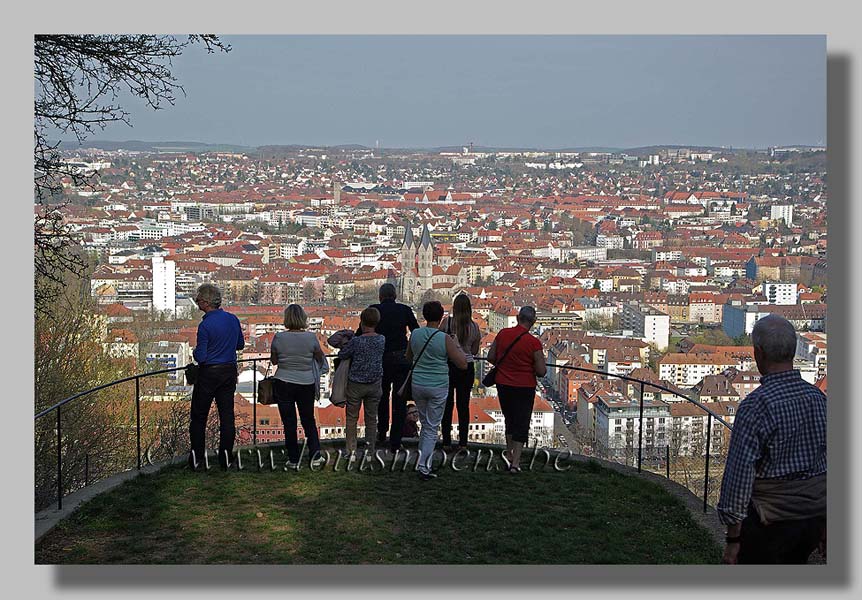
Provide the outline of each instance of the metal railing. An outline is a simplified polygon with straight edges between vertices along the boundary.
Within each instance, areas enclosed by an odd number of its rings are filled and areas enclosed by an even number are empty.
[[[135,385],[135,426],[137,469],[143,469],[143,457],[141,441],[141,380],[150,377],[169,374],[187,370],[188,366],[149,371],[109,382],[72,395],[35,414],[34,421],[38,422],[52,413],[56,414],[56,427],[55,425],[57,458],[56,465],[57,501],[57,508],[62,510],[62,501],[64,496],[63,473],[63,429],[62,412],[64,407],[79,399],[100,391],[133,381]],[[257,446],[257,402],[258,362],[264,362],[269,363],[269,357],[242,359],[237,363],[251,363],[253,372],[252,407],[252,443]],[[89,455],[85,455],[85,465],[84,476],[85,486],[90,483],[89,460]],[[328,360],[336,355],[327,355]]]
[[[717,422],[726,428],[728,432],[732,431],[732,425],[706,405],[664,385],[619,374],[611,373],[599,370],[567,365],[547,364],[551,368],[583,372],[604,377],[612,377],[620,380],[634,383],[639,386],[638,403],[639,414],[638,422],[637,470],[641,473],[643,460],[644,406],[644,394],[646,386],[671,395],[695,406],[705,414],[707,419],[705,446],[703,451],[704,463],[703,511],[707,512],[708,508],[710,469],[710,458],[713,454],[712,439],[713,421]],[[670,443],[665,443],[665,476],[671,480],[670,467]],[[667,441],[672,437],[673,429],[673,420],[671,417],[671,436],[666,436]],[[667,405],[672,404],[664,400],[660,401]]]
[[[141,440],[141,380],[150,377],[184,371],[189,367],[185,366],[141,373],[100,385],[73,395],[35,414],[34,419],[36,423],[54,413],[56,417],[56,465],[57,507],[61,510],[64,493],[62,412],[64,407],[83,397],[131,381],[135,381],[135,426],[137,469],[143,469],[143,460]],[[639,427],[637,457],[637,470],[642,471],[643,449],[644,390],[646,386],[672,394],[700,408],[707,416],[707,422],[704,475],[703,507],[706,513],[708,505],[712,423],[716,421],[731,431],[732,427],[724,419],[702,403],[682,395],[677,391],[662,385],[626,376],[593,369],[565,365],[547,364],[548,367],[585,372],[604,377],[613,377],[639,385]],[[257,412],[258,362],[270,362],[268,357],[241,359],[237,363],[251,363],[253,373],[252,386],[252,425],[251,438],[253,446],[257,446]],[[89,455],[85,459],[84,486],[91,484],[89,474]],[[666,445],[666,475],[670,480],[670,446]],[[476,357],[477,360],[486,360],[485,357]],[[336,355],[326,355],[328,360]]]

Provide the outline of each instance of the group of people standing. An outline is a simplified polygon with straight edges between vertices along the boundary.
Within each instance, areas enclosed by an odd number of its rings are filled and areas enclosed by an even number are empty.
[[[371,451],[388,441],[388,450],[394,454],[401,448],[402,433],[412,420],[405,418],[408,412],[407,395],[413,400],[420,425],[418,450],[420,454],[418,469],[422,480],[433,480],[432,458],[440,425],[444,449],[452,448],[451,427],[455,406],[458,414],[458,450],[467,449],[470,424],[470,396],[475,377],[475,359],[481,342],[481,332],[473,317],[468,295],[456,295],[451,314],[444,318],[444,307],[437,301],[426,302],[421,309],[425,326],[419,326],[411,308],[398,302],[395,287],[385,283],[379,290],[379,302],[362,312],[360,330],[338,354],[340,358],[352,358],[347,385],[347,451],[356,449],[356,428],[360,404],[364,405],[366,425],[366,449]],[[528,332],[536,322],[535,310],[525,306],[519,314],[517,326],[501,331],[490,349],[488,360],[499,367],[499,394],[506,425],[507,456],[511,464],[510,471],[517,474],[521,450],[527,441],[536,387],[536,377],[545,375],[545,361],[540,341]]]
[[[457,405],[458,423],[458,450],[467,448],[470,425],[470,397],[475,377],[475,358],[479,350],[481,332],[473,316],[469,297],[463,294],[455,297],[451,314],[445,317],[442,304],[436,301],[426,302],[421,310],[425,325],[421,327],[409,305],[398,303],[395,286],[385,283],[379,290],[379,302],[362,311],[358,331],[340,339],[338,359],[349,359],[346,392],[346,450],[349,456],[357,450],[357,426],[361,410],[365,414],[366,452],[373,454],[381,445],[394,455],[401,449],[402,437],[418,434],[420,455],[419,474],[426,481],[435,477],[430,464],[441,424],[444,449],[454,448],[451,437],[453,413]],[[192,467],[203,455],[205,421],[214,397],[218,407],[221,426],[219,460],[224,469],[234,448],[233,394],[236,388],[236,352],[245,346],[238,319],[220,308],[221,295],[217,287],[207,283],[199,288],[196,301],[205,314],[199,328],[194,357],[201,367],[201,376],[193,392],[191,416]],[[288,467],[298,465],[301,450],[297,438],[297,425],[301,423],[312,462],[322,463],[314,406],[321,371],[326,368],[326,358],[315,333],[307,331],[307,317],[302,307],[292,303],[284,310],[284,331],[275,334],[271,346],[270,364],[277,366],[274,376],[274,395],[284,427]],[[507,457],[515,474],[523,445],[527,442],[537,378],[546,372],[540,341],[528,332],[537,319],[533,308],[523,307],[516,326],[501,331],[490,348],[488,360],[498,367],[497,385],[506,424]]]

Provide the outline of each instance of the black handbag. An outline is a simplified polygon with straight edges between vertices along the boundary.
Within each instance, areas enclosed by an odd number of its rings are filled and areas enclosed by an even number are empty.
[[[192,363],[185,366],[185,378],[187,385],[195,385],[197,380],[200,368],[198,364]]]
[[[416,359],[413,363],[405,381],[399,389],[398,394],[404,403],[412,402],[412,374],[421,357],[431,340],[440,330],[436,330],[429,336]]]
[[[264,379],[258,383],[257,392],[257,403],[262,404],[270,405],[276,403],[274,396],[274,376],[268,375],[271,365],[267,369]]]
[[[506,357],[510,351],[520,339],[524,335],[529,331],[525,331],[518,336],[514,341],[506,350],[502,357],[497,362],[495,366],[490,369],[482,379],[482,385],[485,387],[491,387],[496,385],[496,376],[498,367]]]

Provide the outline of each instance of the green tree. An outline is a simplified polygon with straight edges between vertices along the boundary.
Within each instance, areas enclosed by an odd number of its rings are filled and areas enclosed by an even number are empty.
[[[746,334],[741,334],[731,339],[733,344],[733,345],[742,346],[749,346],[752,344],[750,335]]]

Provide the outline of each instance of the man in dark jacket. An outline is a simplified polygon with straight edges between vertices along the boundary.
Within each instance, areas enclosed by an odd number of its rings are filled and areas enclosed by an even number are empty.
[[[380,321],[374,330],[385,337],[385,344],[383,361],[382,396],[378,408],[377,445],[381,446],[386,442],[387,430],[389,430],[389,447],[393,453],[400,448],[403,428],[406,414],[406,404],[397,392],[405,381],[411,365],[406,359],[407,341],[407,332],[417,329],[419,325],[413,311],[409,306],[396,302],[397,294],[394,284],[385,283],[379,289],[379,303],[371,305],[380,312]],[[390,395],[391,393],[392,419],[390,428]]]
[[[193,389],[190,414],[190,432],[191,452],[188,462],[193,469],[200,467],[204,462],[206,422],[214,398],[219,412],[220,437],[218,452],[219,465],[226,469],[233,450],[235,434],[234,397],[237,383],[237,351],[243,349],[245,344],[239,321],[236,316],[221,309],[221,291],[213,284],[203,284],[198,288],[195,299],[199,309],[205,313],[198,327],[196,344],[193,355],[200,367],[198,377]]]

